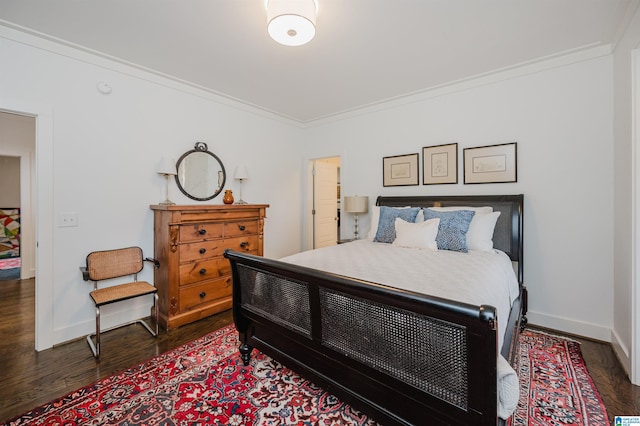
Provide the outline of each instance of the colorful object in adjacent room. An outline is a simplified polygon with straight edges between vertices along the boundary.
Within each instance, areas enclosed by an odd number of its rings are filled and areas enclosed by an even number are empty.
[[[5,208],[0,210],[0,259],[20,257],[20,208]]]

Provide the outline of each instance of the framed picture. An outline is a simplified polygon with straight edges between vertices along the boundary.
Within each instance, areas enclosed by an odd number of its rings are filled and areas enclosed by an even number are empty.
[[[397,156],[385,157],[383,159],[383,186],[400,186],[419,185],[418,169],[418,161],[419,153],[411,154]]]
[[[471,148],[464,148],[464,184],[485,183],[517,182],[517,142],[504,144]]]
[[[457,143],[439,145],[437,146],[423,147],[423,185],[442,184],[455,184],[458,182],[457,175]]]

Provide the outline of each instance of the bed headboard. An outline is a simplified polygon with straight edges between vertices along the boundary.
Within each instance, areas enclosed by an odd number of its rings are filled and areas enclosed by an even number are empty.
[[[494,247],[505,252],[513,262],[517,262],[518,283],[523,284],[523,204],[524,194],[517,195],[467,195],[445,196],[378,196],[376,206],[402,207],[409,206],[413,207],[456,206],[468,206],[472,207],[491,206],[493,210],[501,212],[495,227],[493,239]]]

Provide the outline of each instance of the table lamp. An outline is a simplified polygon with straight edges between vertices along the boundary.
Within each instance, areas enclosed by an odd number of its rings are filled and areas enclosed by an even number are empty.
[[[368,196],[344,196],[344,206],[345,212],[355,214],[355,226],[354,239],[359,239],[358,226],[358,213],[368,213]]]

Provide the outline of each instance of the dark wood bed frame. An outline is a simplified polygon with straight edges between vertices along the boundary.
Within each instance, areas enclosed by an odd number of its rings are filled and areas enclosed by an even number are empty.
[[[230,251],[224,253],[231,263],[233,278],[233,313],[241,344],[239,348],[243,362],[248,365],[253,347],[260,350],[384,425],[493,425],[505,423],[497,417],[497,351],[512,363],[519,330],[526,323],[527,293],[523,283],[523,195],[454,196],[378,197],[377,205],[397,207],[468,206],[491,206],[501,212],[494,234],[494,246],[508,254],[513,262],[520,285],[520,296],[512,307],[502,349],[498,348],[496,308],[487,305],[476,306],[402,290],[261,257]]]

